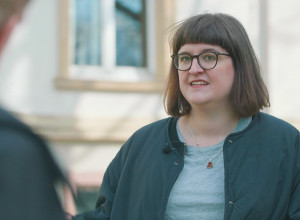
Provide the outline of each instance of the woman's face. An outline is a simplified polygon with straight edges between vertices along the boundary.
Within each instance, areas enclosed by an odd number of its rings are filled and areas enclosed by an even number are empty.
[[[179,81],[180,89],[183,95],[190,104],[192,108],[196,106],[212,106],[217,108],[222,107],[219,105],[230,105],[230,100],[229,96],[233,84],[235,72],[232,61],[231,57],[223,55],[218,55],[218,60],[217,64],[213,69],[207,70],[200,67],[195,57],[192,61],[191,69],[184,71],[178,70],[179,77]],[[206,51],[211,52],[216,52],[228,54],[222,47],[215,45],[208,44],[202,43],[196,44],[186,44],[182,46],[178,52],[178,54],[182,54],[197,55],[202,53]]]

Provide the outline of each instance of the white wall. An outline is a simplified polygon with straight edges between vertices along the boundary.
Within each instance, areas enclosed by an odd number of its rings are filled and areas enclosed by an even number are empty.
[[[291,120],[295,119],[300,120],[300,116],[299,112],[300,108],[300,69],[298,65],[300,64],[300,1],[294,0],[287,0],[283,1],[277,0],[269,1],[269,61],[269,73],[270,77],[269,86],[271,93],[272,108],[271,109],[273,114],[286,119]]]

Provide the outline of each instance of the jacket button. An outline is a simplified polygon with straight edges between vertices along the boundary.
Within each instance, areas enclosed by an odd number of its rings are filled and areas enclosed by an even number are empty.
[[[234,204],[233,201],[229,201],[229,205],[233,205]]]
[[[178,166],[179,164],[176,160],[173,164],[173,165]]]

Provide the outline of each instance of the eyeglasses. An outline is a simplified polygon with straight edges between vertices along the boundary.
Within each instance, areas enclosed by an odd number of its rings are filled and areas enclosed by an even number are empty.
[[[218,56],[221,55],[230,56],[230,54],[221,53],[217,52],[204,52],[198,55],[180,54],[175,54],[171,56],[173,60],[175,66],[177,70],[185,71],[190,69],[191,68],[193,59],[196,58],[200,67],[206,70],[213,69],[217,64],[218,60]]]

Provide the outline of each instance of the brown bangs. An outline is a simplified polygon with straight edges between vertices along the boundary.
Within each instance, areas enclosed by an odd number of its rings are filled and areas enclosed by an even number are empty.
[[[173,54],[176,54],[183,45],[188,44],[205,43],[214,45],[218,45],[225,49],[226,51],[230,53],[230,37],[221,21],[216,17],[212,15],[207,15],[205,16],[196,16],[183,21],[177,24],[174,29],[176,33],[173,36],[170,43],[172,50]]]

